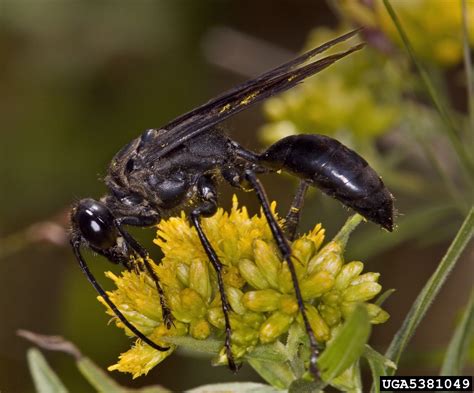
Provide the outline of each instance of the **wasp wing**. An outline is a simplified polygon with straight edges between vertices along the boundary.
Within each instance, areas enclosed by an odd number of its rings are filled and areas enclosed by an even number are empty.
[[[316,55],[343,41],[355,35],[360,30],[354,30],[301,55],[293,60],[267,72],[232,89],[189,112],[182,115],[160,128],[159,137],[154,144],[147,147],[148,152],[156,159],[163,156],[183,143],[239,112],[263,100],[293,87],[308,77],[321,71],[340,59],[364,47],[363,43],[356,45],[345,51],[331,55],[305,65],[301,65]]]

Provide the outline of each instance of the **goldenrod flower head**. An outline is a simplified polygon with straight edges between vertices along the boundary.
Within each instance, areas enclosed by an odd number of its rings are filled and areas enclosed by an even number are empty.
[[[162,283],[168,305],[174,317],[174,326],[169,330],[163,325],[159,299],[153,282],[146,273],[125,272],[118,276],[106,273],[115,282],[117,289],[109,293],[111,299],[128,319],[134,325],[157,344],[171,347],[167,352],[159,352],[138,340],[130,350],[121,355],[118,363],[108,369],[132,373],[134,377],[144,374],[168,356],[176,348],[165,339],[175,336],[187,336],[197,340],[224,337],[224,319],[215,273],[196,234],[183,213],[180,217],[174,217],[159,223],[155,243],[162,249],[164,256],[160,264],[153,266]],[[230,319],[232,330],[232,350],[235,358],[240,359],[260,345],[272,343],[286,335],[293,324],[304,326],[298,308],[287,262],[282,261],[263,213],[250,217],[245,207],[239,207],[235,196],[230,214],[221,209],[212,217],[201,220],[203,227],[224,267],[223,274],[227,297],[232,308]],[[338,326],[358,303],[365,303],[374,323],[384,322],[388,317],[387,313],[374,304],[366,303],[380,292],[377,273],[362,273],[363,266],[361,262],[344,263],[342,243],[334,239],[321,248],[324,238],[324,230],[319,223],[308,233],[295,240],[292,245],[292,255],[308,317],[317,339],[322,345],[330,339],[332,330]],[[226,364],[225,351],[223,347],[214,361],[218,364]],[[124,328],[123,324],[116,319],[117,326]],[[115,316],[108,308],[108,314]]]
[[[399,104],[401,88],[405,82],[400,66],[370,47],[366,48],[334,64],[323,72],[312,77],[304,83],[284,93],[266,101],[264,108],[268,123],[263,127],[261,135],[265,142],[272,143],[285,136],[301,133],[320,133],[336,137],[353,145],[361,144],[388,131],[397,124],[401,109]],[[317,28],[310,35],[306,49],[314,48],[318,43],[335,36],[338,32],[325,28]],[[328,53],[349,49],[350,43],[342,43]],[[339,32],[349,30],[341,27]]]

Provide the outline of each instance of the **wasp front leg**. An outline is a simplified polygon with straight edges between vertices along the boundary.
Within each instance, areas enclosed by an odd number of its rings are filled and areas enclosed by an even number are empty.
[[[114,223],[116,227],[129,247],[139,255],[148,274],[152,279],[156,287],[159,297],[162,313],[163,322],[169,330],[173,324],[173,316],[167,304],[164,292],[159,279],[150,263],[150,258],[147,250],[143,247],[125,230],[124,225],[143,227],[154,225],[157,221],[154,217],[150,217],[146,216],[142,217],[137,217],[132,216],[128,217],[123,217],[117,218]]]
[[[221,300],[225,323],[225,346],[228,365],[232,372],[236,372],[238,369],[234,359],[231,347],[231,338],[232,332],[229,315],[231,307],[225,292],[223,277],[223,266],[218,257],[209,240],[203,230],[201,223],[201,217],[209,217],[215,214],[217,210],[217,194],[215,184],[210,176],[202,176],[198,182],[198,193],[202,201],[201,205],[192,211],[190,215],[190,219],[193,225],[196,229],[201,243],[212,265],[216,272],[218,288]]]

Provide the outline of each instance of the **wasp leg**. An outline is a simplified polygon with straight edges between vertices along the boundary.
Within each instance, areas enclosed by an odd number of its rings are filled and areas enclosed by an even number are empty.
[[[76,258],[83,272],[86,276],[88,280],[106,303],[114,313],[127,328],[134,333],[136,337],[140,339],[155,349],[163,352],[169,350],[169,347],[163,347],[155,343],[147,337],[133,325],[127,319],[115,305],[97,281],[89,269],[80,251],[81,241],[79,237],[75,236],[71,240],[71,244]]]
[[[217,210],[217,200],[216,196],[215,185],[211,178],[203,176],[198,183],[198,190],[203,201],[201,205],[192,211],[190,215],[190,219],[193,225],[196,229],[201,243],[212,265],[216,272],[218,287],[220,295],[225,322],[225,346],[228,365],[231,371],[235,373],[238,369],[233,356],[231,346],[231,336],[232,332],[231,328],[229,315],[231,307],[226,295],[224,285],[222,274],[223,266],[203,230],[200,221],[201,217],[208,217],[214,215]]]
[[[144,218],[131,216],[129,217],[123,217],[115,219],[115,224],[118,230],[128,245],[142,258],[143,264],[147,272],[154,282],[158,292],[162,313],[163,321],[169,330],[173,324],[173,319],[171,311],[167,305],[164,292],[159,280],[149,261],[149,255],[146,249],[139,244],[122,226],[125,225],[139,226],[140,227],[153,225],[154,222],[150,224],[150,217],[144,217]]]
[[[258,198],[277,245],[284,259],[288,265],[292,279],[294,288],[299,310],[302,316],[307,334],[309,339],[310,349],[310,370],[315,377],[318,378],[319,374],[316,363],[318,354],[317,342],[312,328],[309,322],[306,312],[294,265],[291,256],[291,248],[283,232],[271,211],[270,205],[264,189],[262,185],[252,170],[245,170],[245,179],[250,183]]]
[[[294,240],[296,232],[301,216],[301,210],[303,206],[304,202],[304,198],[308,188],[309,184],[305,180],[301,180],[287,215],[285,219],[284,228],[287,237],[290,241]]]

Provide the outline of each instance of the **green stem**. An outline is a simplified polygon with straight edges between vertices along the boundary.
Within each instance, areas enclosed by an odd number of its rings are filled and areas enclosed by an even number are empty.
[[[342,246],[344,249],[346,245],[350,235],[355,229],[364,219],[361,215],[357,214],[355,214],[350,217],[349,217],[344,225],[334,238],[333,241],[339,242]]]
[[[468,214],[451,245],[435,271],[427,282],[415,301],[404,321],[402,326],[395,335],[385,355],[387,357],[392,359],[397,365],[404,350],[427,311],[432,302],[435,298],[473,235],[474,231],[474,207],[471,208]],[[390,374],[394,374],[393,369]]]

